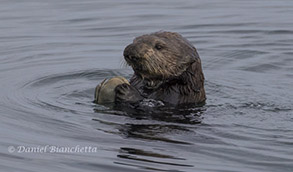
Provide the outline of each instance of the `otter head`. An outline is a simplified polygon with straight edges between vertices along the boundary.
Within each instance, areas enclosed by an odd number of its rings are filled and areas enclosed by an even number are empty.
[[[157,32],[150,34],[141,36],[134,39],[133,43],[127,46],[124,51],[124,57],[128,65],[132,67],[136,75],[147,81],[147,85],[154,86],[163,81],[175,77],[180,76],[192,63],[196,61],[199,57],[195,48],[184,38],[180,34],[171,32]]]

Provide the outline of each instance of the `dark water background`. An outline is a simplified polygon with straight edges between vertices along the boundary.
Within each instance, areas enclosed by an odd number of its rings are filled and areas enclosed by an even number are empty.
[[[251,172],[293,172],[293,6],[293,0],[219,0],[149,1],[77,0],[64,1],[56,0],[45,1],[33,0],[19,1],[1,0],[0,15],[0,171],[11,172],[19,171],[23,172],[82,171],[116,172],[163,171],[192,172],[196,171]],[[175,31],[180,33],[196,46],[201,57],[206,80],[207,104],[196,113],[182,111],[157,118],[148,114],[140,117],[132,116],[118,112],[112,112],[103,107],[92,103],[94,87],[105,78],[120,75],[129,78],[133,70],[121,66],[123,49],[134,37],[159,30]],[[18,153],[11,148],[21,146],[32,147],[50,145],[61,146],[88,146],[97,147],[97,152],[79,153]]]

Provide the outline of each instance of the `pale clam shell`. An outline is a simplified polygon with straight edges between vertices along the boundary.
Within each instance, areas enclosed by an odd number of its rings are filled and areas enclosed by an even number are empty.
[[[115,88],[119,85],[125,83],[130,84],[127,79],[123,78],[125,77],[118,76],[110,79],[105,79],[96,87],[95,92],[95,102],[99,104],[113,103],[115,100]]]

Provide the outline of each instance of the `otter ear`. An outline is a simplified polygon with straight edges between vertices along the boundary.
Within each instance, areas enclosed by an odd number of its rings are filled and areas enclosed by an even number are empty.
[[[196,61],[196,59],[193,54],[188,54],[182,57],[184,58],[182,59],[184,62],[185,63],[192,63]]]
[[[177,59],[177,63],[181,65],[182,64],[184,66],[190,66],[188,65],[192,63],[195,62],[195,58],[192,57],[192,55],[186,54],[182,54],[181,58],[179,58]]]

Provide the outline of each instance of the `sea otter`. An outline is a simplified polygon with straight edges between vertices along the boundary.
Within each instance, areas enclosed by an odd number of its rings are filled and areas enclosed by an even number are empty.
[[[195,47],[178,33],[170,32],[156,32],[154,33],[140,36],[134,39],[132,43],[126,47],[123,54],[126,62],[134,70],[134,74],[130,80],[130,85],[126,83],[118,85],[115,89],[115,103],[135,103],[145,99],[151,99],[160,101],[167,105],[174,105],[191,104],[196,105],[204,103],[206,99],[204,84],[204,75],[202,70],[201,61]]]

